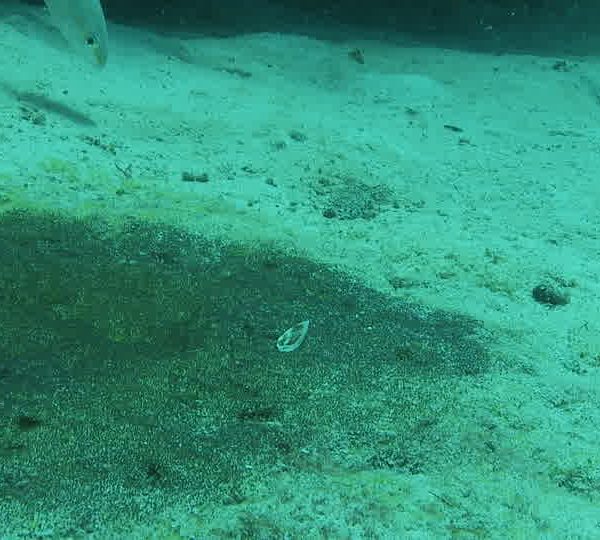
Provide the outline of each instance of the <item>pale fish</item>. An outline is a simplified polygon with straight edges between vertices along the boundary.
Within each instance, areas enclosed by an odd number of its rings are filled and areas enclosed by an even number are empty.
[[[55,23],[71,46],[92,63],[101,66],[106,63],[108,54],[108,43],[106,22],[100,0],[44,0]]]

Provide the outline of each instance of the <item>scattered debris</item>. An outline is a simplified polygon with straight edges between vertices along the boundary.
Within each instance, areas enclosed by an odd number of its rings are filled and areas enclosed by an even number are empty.
[[[126,179],[130,179],[132,178],[133,168],[132,164],[128,164],[127,166],[122,165],[118,163],[115,163],[115,166],[118,172]]]
[[[371,184],[351,176],[343,175],[322,175],[311,186],[315,198],[314,203],[321,211],[322,216],[329,219],[350,220],[360,219],[371,220],[375,218],[382,212],[390,208],[397,207],[399,203],[395,199],[393,191],[384,184]]]
[[[35,108],[30,107],[23,105],[19,105],[20,114],[21,118],[26,121],[38,126],[42,126],[46,124],[46,117],[44,113]]]
[[[236,76],[243,79],[251,78],[252,77],[252,73],[243,69],[239,68],[223,67],[224,68],[220,68],[220,70],[228,74]]]
[[[271,145],[272,149],[278,151],[283,150],[287,147],[287,143],[285,141],[281,140],[278,140],[271,143]]]
[[[567,72],[571,71],[572,66],[564,60],[556,60],[552,66],[552,70],[562,72]]]
[[[90,145],[98,148],[112,155],[116,155],[116,148],[117,148],[115,144],[111,142],[106,142],[98,137],[94,137],[86,135],[81,135],[80,139]]]
[[[363,52],[360,49],[356,48],[348,52],[348,57],[352,60],[353,60],[357,63],[363,65],[365,64],[365,60]]]
[[[293,140],[297,142],[304,142],[309,138],[305,134],[297,130],[291,130],[289,133],[289,137]]]
[[[185,182],[206,183],[209,181],[209,175],[205,172],[199,174],[195,174],[190,172],[184,171],[181,175],[181,180]]]
[[[457,126],[449,124],[444,124],[443,127],[447,130],[457,133],[462,133],[463,131],[463,129]]]

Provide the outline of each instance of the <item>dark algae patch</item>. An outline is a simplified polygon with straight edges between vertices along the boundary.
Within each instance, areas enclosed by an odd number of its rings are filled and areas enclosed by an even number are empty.
[[[414,475],[435,465],[434,451],[440,419],[452,412],[452,394],[456,379],[477,377],[490,367],[480,323],[471,319],[390,298],[325,265],[267,248],[206,239],[164,225],[130,221],[114,226],[97,219],[81,220],[54,215],[13,212],[0,217],[0,513],[15,517],[25,505],[28,512],[57,512],[64,518],[56,534],[90,533],[114,519],[141,521],[183,498],[190,504],[243,504],[261,483],[276,480],[279,474],[395,469]],[[310,318],[310,329],[303,344],[291,353],[277,351],[276,340],[287,328]]]

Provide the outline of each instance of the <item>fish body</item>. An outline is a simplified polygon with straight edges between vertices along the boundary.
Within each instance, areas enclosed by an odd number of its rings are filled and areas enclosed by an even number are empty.
[[[108,56],[108,38],[105,18],[100,0],[45,0],[46,4],[54,22],[71,46],[92,63],[99,66],[104,66]]]

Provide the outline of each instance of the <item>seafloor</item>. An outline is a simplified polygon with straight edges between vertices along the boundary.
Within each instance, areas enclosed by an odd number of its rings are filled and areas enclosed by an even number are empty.
[[[40,10],[3,6],[1,16],[2,75],[0,105],[0,536],[1,540],[54,538],[317,539],[600,539],[600,347],[598,227],[600,120],[600,64],[595,57],[487,53],[427,46],[408,41],[328,40],[293,35],[259,34],[222,38],[164,35],[110,24],[111,54],[105,70],[93,70],[64,48]],[[276,338],[304,319],[311,321],[305,341],[293,352],[279,352]]]

